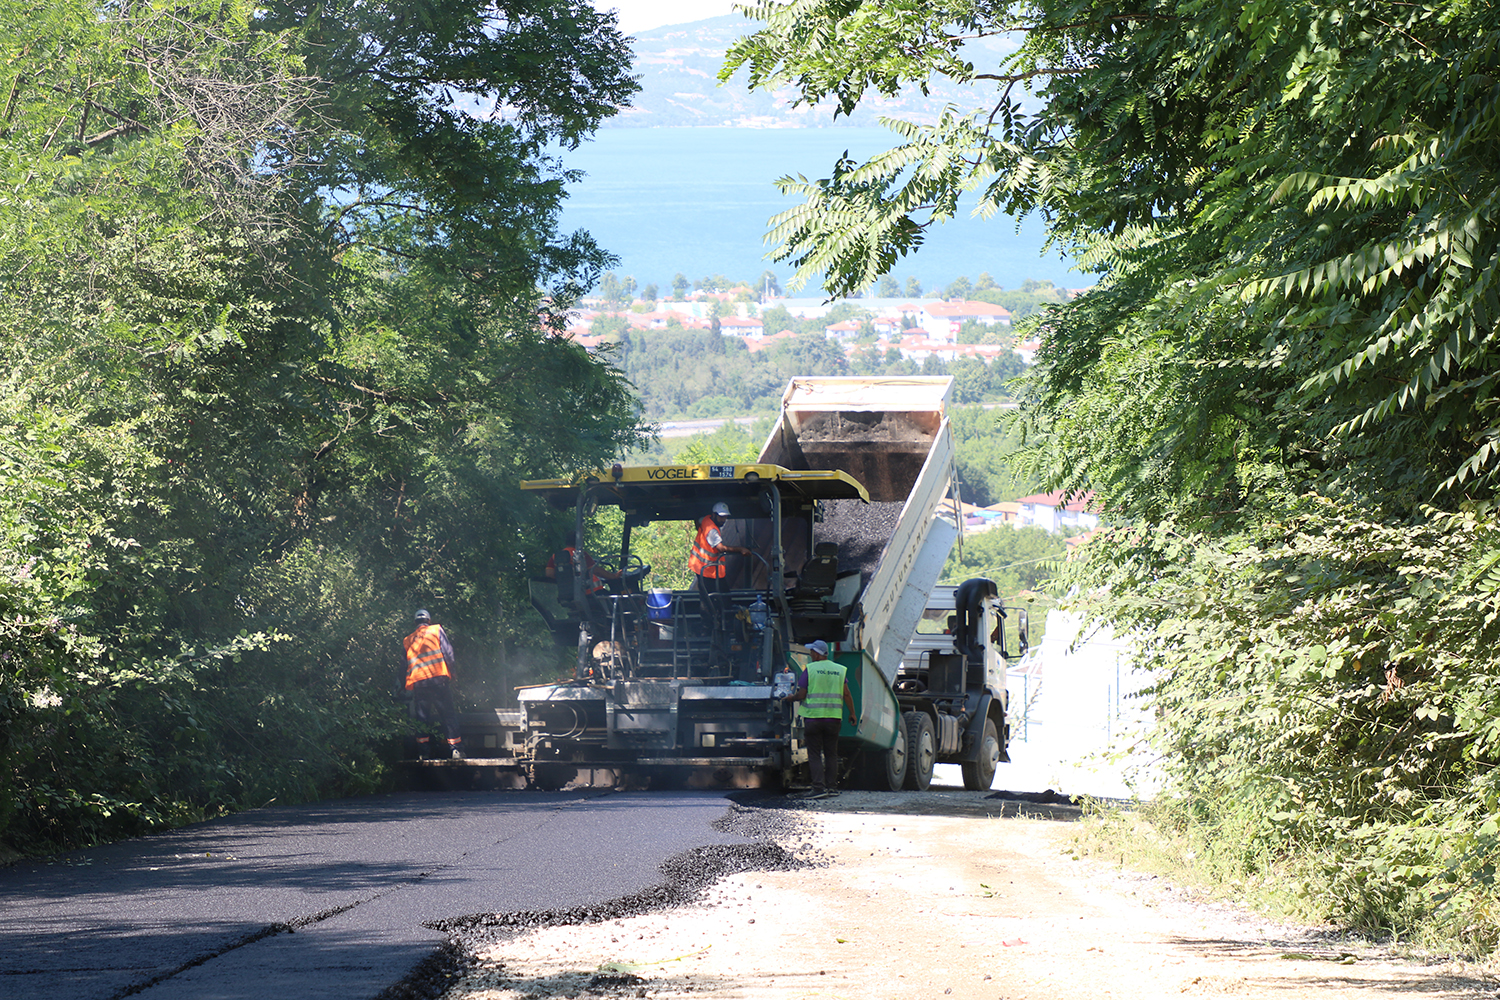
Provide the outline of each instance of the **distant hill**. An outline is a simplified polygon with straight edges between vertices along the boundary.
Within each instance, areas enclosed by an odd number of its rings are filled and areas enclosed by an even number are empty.
[[[933,81],[930,96],[914,95],[868,101],[850,118],[833,119],[833,104],[792,108],[793,90],[749,93],[744,69],[722,87],[716,79],[728,46],[737,38],[753,31],[761,22],[732,14],[699,21],[654,29],[635,35],[636,69],[643,87],[631,106],[606,123],[606,127],[720,126],[749,127],[801,127],[874,126],[881,115],[928,123],[937,121],[943,107],[950,102],[966,109],[976,105],[992,92],[985,88],[960,88],[945,80]],[[973,44],[975,61],[993,63],[1016,46],[1004,40],[984,40]]]

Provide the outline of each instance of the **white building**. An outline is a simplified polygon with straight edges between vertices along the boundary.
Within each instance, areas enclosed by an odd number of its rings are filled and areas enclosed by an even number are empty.
[[[1052,533],[1058,533],[1066,530],[1091,531],[1099,526],[1098,514],[1089,509],[1093,503],[1093,493],[1089,492],[1064,504],[1061,490],[1019,498],[1016,502],[1020,507],[1017,525],[1040,527]]]
[[[719,319],[721,333],[725,335],[734,335],[749,338],[761,338],[764,334],[764,327],[761,319],[735,316],[726,316]]]
[[[919,322],[932,340],[954,341],[962,325],[966,322],[974,322],[984,326],[1011,325],[1011,313],[1003,307],[984,302],[973,301],[925,302],[919,315]]]

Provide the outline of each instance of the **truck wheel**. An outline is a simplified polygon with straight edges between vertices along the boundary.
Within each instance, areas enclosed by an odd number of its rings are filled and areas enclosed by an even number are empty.
[[[914,711],[903,715],[906,730],[907,760],[904,786],[909,790],[926,791],[930,788],[936,756],[937,740],[931,717],[924,712]]]
[[[874,791],[898,791],[902,789],[907,774],[907,750],[904,732],[892,747],[882,751],[865,749],[861,786]]]
[[[964,785],[966,789],[973,791],[982,791],[990,789],[997,771],[1001,750],[997,727],[992,717],[986,717],[976,760],[961,764]]]

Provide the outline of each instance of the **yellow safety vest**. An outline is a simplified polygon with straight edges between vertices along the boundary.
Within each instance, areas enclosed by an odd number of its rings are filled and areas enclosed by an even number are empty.
[[[824,659],[810,662],[806,668],[808,681],[807,696],[800,706],[801,715],[805,718],[843,718],[843,692],[845,684],[845,668],[836,662]]]

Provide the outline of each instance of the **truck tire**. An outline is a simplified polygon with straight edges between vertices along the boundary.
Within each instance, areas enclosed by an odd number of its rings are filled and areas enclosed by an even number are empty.
[[[961,764],[964,787],[972,791],[982,791],[989,790],[994,780],[1001,754],[1001,747],[996,723],[992,717],[986,717],[975,760]]]
[[[937,754],[937,739],[931,717],[924,712],[915,711],[904,714],[903,719],[906,732],[907,760],[904,787],[910,790],[925,791],[930,787]]]
[[[904,731],[890,749],[878,751],[867,748],[864,752],[863,766],[860,783],[863,788],[874,791],[899,791],[904,786],[907,770],[907,749]]]

